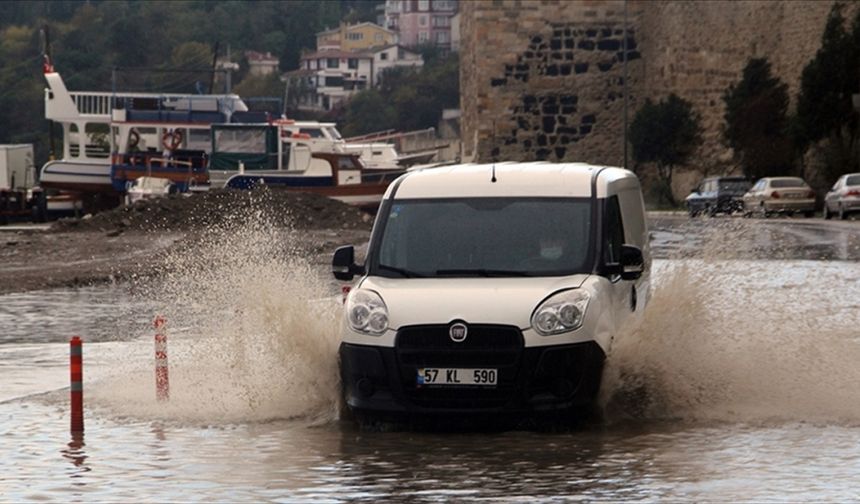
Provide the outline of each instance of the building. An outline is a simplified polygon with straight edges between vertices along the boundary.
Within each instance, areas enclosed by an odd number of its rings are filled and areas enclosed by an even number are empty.
[[[385,27],[398,33],[400,45],[413,48],[424,45],[432,45],[446,51],[452,49],[452,31],[453,19],[458,10],[458,0],[386,0],[385,7]]]
[[[253,76],[262,76],[271,74],[278,71],[279,59],[270,53],[271,52],[262,53],[255,51],[246,51],[244,54],[249,66],[249,74]]]
[[[290,80],[292,89],[303,90],[298,102],[299,108],[304,110],[325,111],[338,107],[357,92],[378,85],[386,70],[401,66],[423,66],[423,60],[420,55],[401,46],[393,44],[361,52],[330,49],[306,53],[301,56],[299,69],[288,73],[284,77]]]
[[[339,27],[323,31],[316,34],[317,42],[317,50],[323,51],[328,50],[362,51],[377,47],[389,45],[397,43],[397,34],[393,31],[369,22],[365,22],[352,25],[341,23]]]

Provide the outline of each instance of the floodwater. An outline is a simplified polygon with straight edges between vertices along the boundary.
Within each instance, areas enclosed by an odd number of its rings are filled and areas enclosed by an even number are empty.
[[[209,237],[193,255],[172,257],[173,271],[157,283],[0,295],[0,501],[400,501],[648,500],[845,501],[860,498],[860,388],[860,223],[793,220],[762,221],[661,219],[653,227],[655,289],[643,325],[618,340],[608,359],[601,402],[604,418],[564,433],[513,432],[463,433],[362,432],[339,416],[336,369],[337,289],[316,270],[282,251],[281,238],[260,229]],[[74,333],[84,337],[86,432],[81,439],[68,433],[68,337]],[[168,319],[171,398],[167,403],[155,400],[151,319],[157,312]]]

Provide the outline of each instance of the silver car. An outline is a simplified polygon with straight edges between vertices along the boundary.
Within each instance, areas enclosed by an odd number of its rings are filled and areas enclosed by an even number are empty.
[[[830,219],[834,213],[838,215],[839,219],[846,219],[851,212],[860,212],[860,173],[851,173],[840,177],[825,197],[823,215],[825,219]]]
[[[802,213],[807,217],[813,217],[815,209],[815,193],[803,179],[796,177],[770,177],[761,179],[743,196],[744,210],[744,216],[748,217],[757,214],[767,217],[775,213],[782,213],[790,216],[796,213]]]

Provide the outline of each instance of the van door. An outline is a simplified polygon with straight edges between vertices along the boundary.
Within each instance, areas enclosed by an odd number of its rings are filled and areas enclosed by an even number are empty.
[[[625,282],[629,287],[629,294],[632,308],[635,303],[635,311],[642,312],[649,299],[650,293],[650,239],[645,218],[644,201],[641,194],[641,190],[631,188],[621,191],[618,195],[624,232],[624,243],[638,247],[642,251],[645,262],[643,273],[639,279]]]
[[[604,242],[603,246],[605,263],[610,264],[620,262],[622,245],[626,244],[624,224],[618,195],[613,195],[606,200],[605,215]],[[623,281],[620,275],[615,274],[608,277],[610,289],[610,293],[615,331],[624,325],[635,307],[632,297],[633,281]]]

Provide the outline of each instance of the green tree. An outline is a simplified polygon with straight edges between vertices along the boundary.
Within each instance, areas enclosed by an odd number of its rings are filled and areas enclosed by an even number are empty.
[[[285,83],[281,81],[277,72],[266,75],[258,75],[260,76],[249,75],[233,88],[233,92],[243,97],[270,97],[283,98],[285,87]]]
[[[375,131],[397,128],[397,117],[395,109],[389,101],[385,99],[381,93],[373,88],[357,93],[350,101],[346,110],[342,129],[344,137],[355,136]]]
[[[797,114],[793,137],[805,149],[808,145],[826,139],[826,174],[829,183],[841,174],[858,170],[858,118],[852,104],[852,95],[860,92],[860,75],[857,64],[860,59],[860,11],[855,15],[850,33],[845,30],[841,4],[836,4],[831,10],[823,33],[821,46],[814,58],[803,68],[797,104]]]
[[[729,87],[722,96],[726,106],[724,118],[723,138],[733,150],[746,176],[750,178],[759,178],[767,176],[784,175],[791,170],[793,153],[788,135],[788,119],[786,113],[789,101],[787,85],[771,75],[771,66],[766,58],[752,58],[745,67],[740,82]]]
[[[447,108],[455,108],[459,106],[459,62],[456,54],[443,57],[419,67],[397,67],[386,70],[379,77],[378,89],[373,91],[372,101],[380,100],[394,119],[384,124],[390,125],[382,128],[377,121],[360,121],[360,114],[351,110],[354,106],[366,109],[370,96],[356,103],[356,99],[363,94],[371,94],[370,90],[359,93],[347,104],[343,119],[350,125],[348,129],[350,135],[362,134],[392,128],[404,131],[436,127],[442,115],[442,111]],[[387,110],[383,115],[388,118]]]
[[[648,98],[642,107],[637,111],[629,128],[629,140],[632,147],[632,156],[635,163],[654,163],[657,170],[660,197],[673,206],[677,204],[671,190],[673,171],[677,166],[685,164],[690,156],[701,143],[701,128],[698,115],[692,110],[692,104],[672,93],[667,99],[654,103]]]

